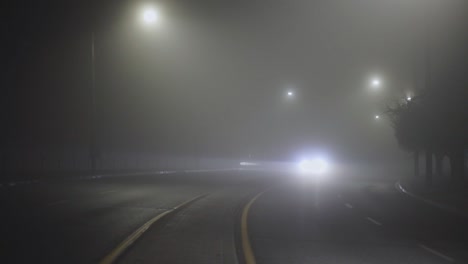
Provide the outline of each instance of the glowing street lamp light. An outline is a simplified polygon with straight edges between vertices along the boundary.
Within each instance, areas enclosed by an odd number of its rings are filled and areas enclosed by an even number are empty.
[[[160,15],[159,10],[150,7],[146,7],[142,12],[142,19],[145,24],[150,25],[158,23],[160,19]]]
[[[377,120],[381,118],[380,117],[379,115],[375,115],[375,119]]]
[[[287,94],[288,97],[293,97],[294,95],[295,94],[291,91],[288,91]]]
[[[375,88],[377,88],[381,86],[381,80],[377,78],[375,78],[371,80],[371,86]]]
[[[413,98],[409,96],[405,99],[408,101],[411,101],[412,99]]]

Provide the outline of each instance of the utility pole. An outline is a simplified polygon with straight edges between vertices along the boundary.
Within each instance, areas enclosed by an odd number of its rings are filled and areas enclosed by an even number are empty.
[[[97,166],[97,159],[98,153],[96,141],[96,91],[95,56],[95,35],[92,31],[91,38],[91,78],[90,101],[90,121],[89,144],[89,148],[90,168],[93,173],[96,172]]]

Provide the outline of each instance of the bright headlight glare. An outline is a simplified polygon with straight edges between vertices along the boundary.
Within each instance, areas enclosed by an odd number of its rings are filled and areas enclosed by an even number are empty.
[[[328,163],[324,159],[318,158],[314,158],[316,159],[308,160],[302,160],[299,164],[299,170],[303,173],[317,174],[321,174],[327,171],[328,167]]]

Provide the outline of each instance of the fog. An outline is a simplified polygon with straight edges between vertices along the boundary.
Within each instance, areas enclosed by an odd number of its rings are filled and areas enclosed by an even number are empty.
[[[154,27],[143,26],[135,14],[144,3],[132,1],[112,1],[46,4],[25,1],[9,5],[10,20],[4,27],[9,33],[3,68],[2,120],[5,125],[2,134],[4,148],[67,148],[86,149],[90,131],[90,35],[94,31],[96,51],[96,102],[97,141],[100,151],[141,151],[163,155],[177,155],[265,160],[294,160],[309,153],[322,152],[339,160],[395,163],[406,160],[408,154],[399,149],[388,121],[374,119],[391,100],[413,94],[429,85],[466,83],[468,33],[466,29],[468,5],[466,1],[405,0],[301,1],[186,1],[178,0],[153,3],[161,8],[161,23]],[[384,83],[379,91],[370,90],[369,79],[377,75]],[[429,83],[426,73],[428,60],[433,72]],[[288,97],[286,91],[294,91],[294,97]]]

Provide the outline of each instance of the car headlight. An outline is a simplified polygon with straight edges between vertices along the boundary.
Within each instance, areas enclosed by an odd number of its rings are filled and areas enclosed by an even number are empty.
[[[309,160],[305,159],[300,162],[298,166],[301,173],[312,174],[321,174],[325,173],[328,169],[329,166],[327,161],[325,159],[319,158],[315,158],[311,160]]]

